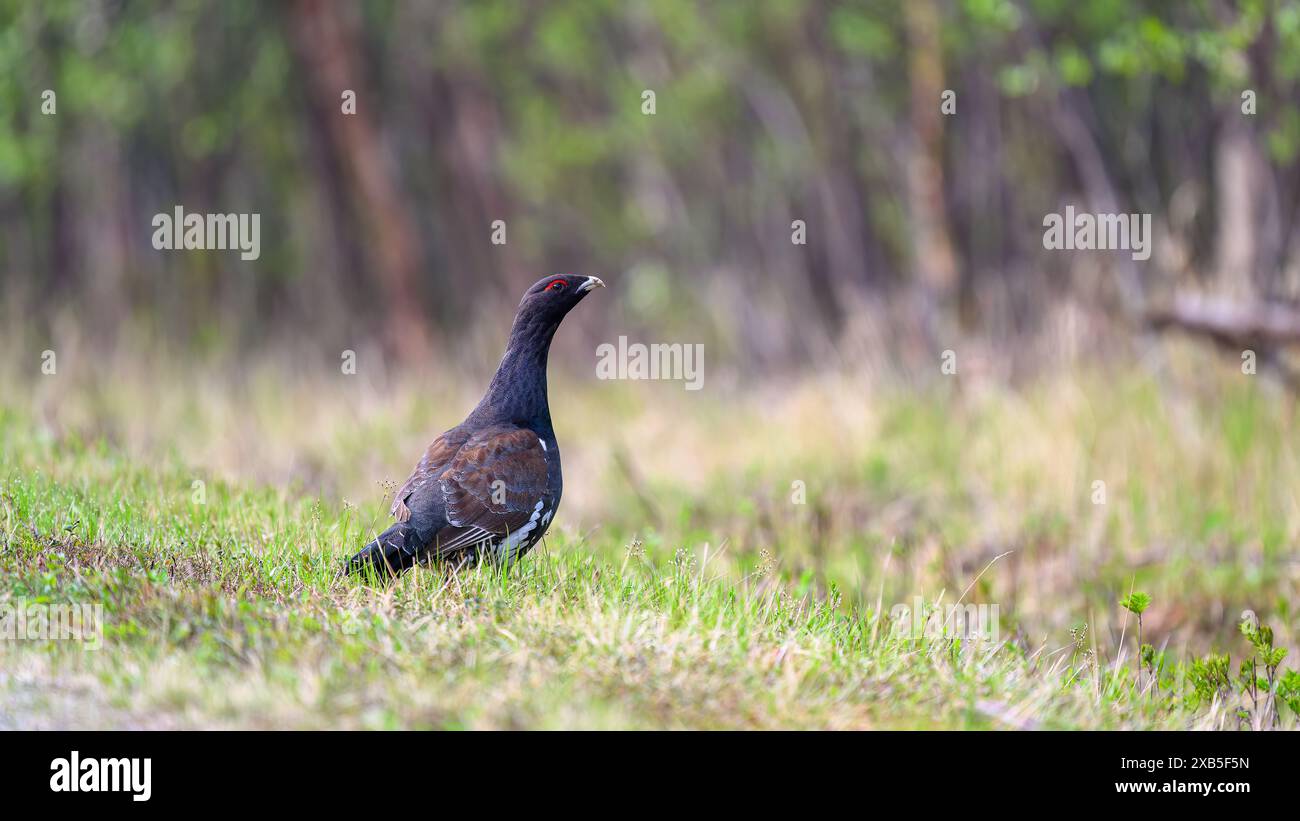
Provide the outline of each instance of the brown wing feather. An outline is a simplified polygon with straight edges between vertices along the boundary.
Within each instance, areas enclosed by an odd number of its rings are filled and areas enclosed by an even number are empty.
[[[443,468],[456,454],[465,441],[465,437],[454,437],[450,431],[441,435],[428,447],[412,473],[395,494],[390,512],[400,523],[409,520],[411,513],[406,502],[413,493],[431,481],[436,481]]]
[[[526,429],[511,427],[496,427],[479,432],[466,442],[447,465],[439,478],[444,494],[448,522],[454,527],[501,537],[520,528],[538,514],[538,502],[544,502],[547,495],[547,467],[544,450],[536,433]]]

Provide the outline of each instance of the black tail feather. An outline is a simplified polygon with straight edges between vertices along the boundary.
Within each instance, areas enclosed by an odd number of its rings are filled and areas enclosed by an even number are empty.
[[[409,522],[399,522],[390,527],[375,540],[368,544],[347,562],[348,574],[366,575],[368,567],[379,579],[387,579],[397,575],[412,567],[420,561],[423,545],[414,528]]]

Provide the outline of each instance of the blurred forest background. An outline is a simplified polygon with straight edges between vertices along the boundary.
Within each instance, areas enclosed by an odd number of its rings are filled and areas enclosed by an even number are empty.
[[[334,577],[339,562],[388,524],[389,496],[433,435],[458,423],[480,397],[523,289],[548,272],[597,273],[607,282],[564,323],[551,358],[552,409],[565,460],[565,503],[540,550],[611,580],[640,565],[721,574],[728,590],[756,583],[863,614],[915,599],[1000,604],[1004,635],[1024,648],[1071,649],[1114,670],[1131,669],[1132,622],[1116,601],[1135,590],[1152,595],[1141,635],[1172,663],[1215,648],[1241,653],[1240,613],[1252,611],[1300,656],[1300,162],[1300,0],[591,0],[439,2],[0,0],[0,577],[15,597],[46,588],[50,567],[115,568],[213,598],[261,597],[292,613],[308,590],[336,612],[360,606],[358,588]],[[704,391],[669,382],[597,380],[595,347],[625,334],[633,342],[704,344]],[[1075,211],[1151,215],[1150,259],[1122,251],[1044,250],[1044,217]],[[154,250],[154,215],[260,213],[260,258],[244,262],[237,250]],[[118,653],[81,654],[56,670],[37,652],[24,696],[7,698],[0,668],[0,705],[45,697],[59,677],[90,672],[133,698],[157,682],[170,711],[179,703],[146,648],[136,678],[104,674]],[[459,693],[519,691],[502,709],[554,713],[514,667],[555,646],[563,681],[577,681],[569,641],[522,641],[501,675]],[[936,692],[932,680],[889,678],[857,649],[869,682],[822,689],[837,706],[883,685],[892,699]],[[167,662],[217,701],[246,684],[242,659],[226,679],[195,662],[182,636]],[[756,684],[736,705],[767,700],[770,658],[787,658],[782,626],[762,653],[740,639],[735,656]],[[376,608],[441,613],[447,603],[422,596],[431,574],[414,574]],[[601,614],[529,592],[564,615],[566,636],[600,633]],[[190,624],[190,615],[144,592],[144,624]],[[1129,719],[1091,701],[1065,727]],[[1053,678],[1025,709],[1047,711],[1063,686]],[[643,692],[621,675],[601,676],[601,693]],[[434,701],[447,689],[418,663],[420,688]],[[155,704],[146,700],[126,726],[152,726]],[[315,696],[283,696],[272,682],[268,704],[309,704]],[[1239,721],[1221,699],[1205,727]],[[674,705],[683,678],[670,676],[662,699]],[[633,606],[650,620],[662,610],[653,597]],[[943,374],[944,351],[956,353],[956,375]],[[339,690],[356,687],[349,660]]]
[[[523,287],[549,271],[597,272],[613,285],[614,305],[593,313],[560,344],[583,345],[621,333],[710,344],[710,360],[760,374],[877,353],[883,360],[928,367],[959,337],[983,337],[996,347],[999,370],[1078,346],[1128,346],[1144,312],[1181,291],[1210,291],[1247,304],[1284,304],[1300,295],[1300,9],[1293,0],[909,0],[800,0],[477,2],[4,2],[0,2],[0,322],[40,340],[74,337],[98,349],[165,345],[171,350],[230,353],[315,346],[336,354],[371,339],[389,362],[421,360],[484,323],[482,364],[495,362],[501,331]],[[1068,205],[1087,211],[1153,214],[1154,254],[1144,263],[1121,253],[1044,252],[1042,218]],[[261,259],[245,262],[235,253],[154,251],[151,218],[180,204],[188,212],[261,213]],[[1062,346],[1010,344],[1062,328],[1071,329]],[[791,244],[791,221],[806,221],[807,245]],[[493,220],[506,221],[508,243],[491,244]],[[42,114],[43,91],[57,92],[57,114]],[[356,91],[356,115],[341,113],[343,91]],[[955,115],[939,112],[944,90],[955,91]],[[655,114],[643,114],[643,91],[655,91]],[[1255,93],[1255,114],[1243,114],[1243,91]]]

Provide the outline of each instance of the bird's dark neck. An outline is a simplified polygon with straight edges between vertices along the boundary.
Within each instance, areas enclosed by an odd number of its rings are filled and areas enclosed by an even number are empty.
[[[505,353],[484,397],[471,416],[486,422],[525,424],[550,428],[550,418],[547,391],[547,362],[550,345],[559,323],[528,316],[517,316],[512,328]]]

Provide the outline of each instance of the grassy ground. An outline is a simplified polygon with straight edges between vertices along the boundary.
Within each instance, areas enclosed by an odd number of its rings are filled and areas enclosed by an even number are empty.
[[[732,728],[1237,727],[1272,723],[1260,697],[1233,683],[1211,686],[1191,662],[1209,651],[1231,652],[1231,678],[1252,649],[1236,628],[1242,610],[1253,610],[1294,654],[1300,570],[1300,416],[1284,393],[1195,353],[1175,350],[1157,372],[1134,366],[1043,377],[1013,390],[967,377],[916,385],[829,374],[739,393],[722,374],[698,394],[669,383],[597,383],[575,377],[552,387],[566,476],[565,501],[544,545],[511,570],[417,571],[386,590],[338,577],[339,561],[385,525],[386,498],[430,436],[460,420],[482,382],[449,374],[416,377],[307,375],[273,362],[230,373],[216,367],[78,367],[74,358],[51,377],[10,368],[0,405],[0,604],[102,602],[106,634],[98,650],[70,641],[0,641],[0,727],[683,727]],[[906,636],[889,611],[916,601],[997,605],[998,641]],[[1134,588],[1153,596],[1142,625],[1158,674],[1133,675],[1136,623],[1116,602]],[[1282,707],[1278,723],[1294,727],[1294,713]]]

